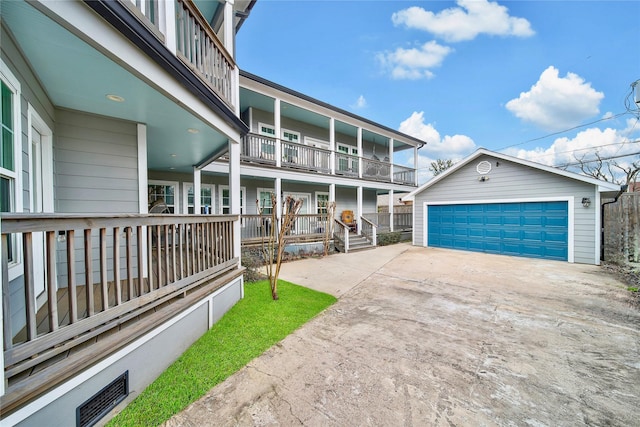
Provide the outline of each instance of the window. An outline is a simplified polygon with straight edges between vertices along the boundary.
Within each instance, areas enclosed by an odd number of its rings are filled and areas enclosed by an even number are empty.
[[[209,214],[214,212],[213,203],[213,185],[201,184],[200,213],[203,214]],[[184,183],[184,191],[187,195],[186,200],[187,205],[185,211],[189,214],[194,214],[194,188],[192,183]]]
[[[268,136],[275,137],[275,127],[271,125],[258,122],[260,123],[258,124],[259,130],[259,134],[262,135]]]
[[[316,213],[326,215],[328,212],[329,197],[329,193],[327,192],[317,192],[315,193],[316,201]]]
[[[11,212],[22,211],[21,154],[20,89],[19,82],[4,63],[0,60],[0,212]],[[7,252],[9,267],[9,280],[12,280],[22,274],[21,267],[21,252],[16,235],[9,235]]]
[[[339,143],[337,143],[338,161],[338,171],[347,171],[358,172],[358,158],[357,160],[358,152],[357,147]],[[346,155],[340,155],[340,153],[344,154]]]
[[[271,189],[258,188],[257,192],[258,194],[258,208],[262,210],[262,215],[271,215],[273,210],[271,196],[275,190]]]
[[[177,182],[149,181],[148,192],[149,212],[152,208],[157,206],[158,213],[177,213],[176,205],[177,197]],[[164,207],[165,212],[161,212],[163,207]]]
[[[282,140],[295,143],[299,143],[300,139],[300,133],[298,132],[291,131],[286,129],[282,129]]]
[[[230,214],[230,201],[229,186],[219,186],[219,198],[220,214]],[[245,200],[246,188],[241,186],[240,193],[240,213],[241,215],[245,213]]]

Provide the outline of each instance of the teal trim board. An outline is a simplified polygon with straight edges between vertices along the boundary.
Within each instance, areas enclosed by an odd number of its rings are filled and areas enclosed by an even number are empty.
[[[568,202],[564,201],[536,202],[436,205],[428,205],[428,246],[516,256],[557,260],[568,260]]]

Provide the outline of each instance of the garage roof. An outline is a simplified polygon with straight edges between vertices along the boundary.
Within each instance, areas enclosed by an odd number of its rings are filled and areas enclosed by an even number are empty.
[[[485,155],[537,169],[550,173],[588,183],[597,186],[600,193],[610,193],[614,194],[620,190],[620,185],[608,182],[549,166],[491,151],[483,148],[480,148],[464,159],[408,194],[401,199],[404,201],[413,200],[415,195],[421,192],[452,174],[457,170],[481,156]]]

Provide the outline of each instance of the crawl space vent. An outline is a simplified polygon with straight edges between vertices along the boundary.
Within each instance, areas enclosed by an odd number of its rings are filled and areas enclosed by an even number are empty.
[[[128,370],[121,375],[77,408],[76,413],[77,427],[86,427],[94,425],[114,407],[128,396]]]

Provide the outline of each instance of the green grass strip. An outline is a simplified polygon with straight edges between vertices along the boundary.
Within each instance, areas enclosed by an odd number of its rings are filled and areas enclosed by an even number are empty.
[[[245,298],[241,300],[167,369],[118,415],[110,421],[109,426],[157,426],[207,393],[213,387],[224,380],[336,301],[336,297],[280,280],[278,290],[280,300],[272,301],[268,280],[245,284]]]

